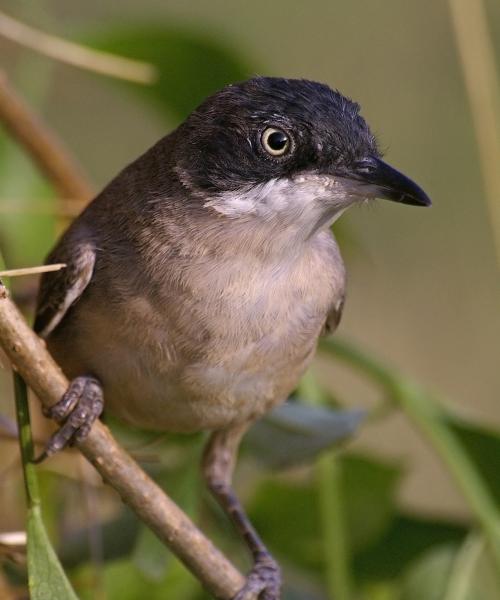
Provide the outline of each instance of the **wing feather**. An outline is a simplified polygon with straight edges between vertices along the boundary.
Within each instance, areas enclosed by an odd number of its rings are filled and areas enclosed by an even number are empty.
[[[66,268],[56,272],[46,273],[42,278],[39,291],[34,329],[41,337],[46,338],[60,323],[71,306],[79,299],[92,278],[95,262],[95,250],[92,244],[88,242],[84,242],[71,246],[71,252],[65,252],[59,248],[47,258],[47,262],[66,262]]]

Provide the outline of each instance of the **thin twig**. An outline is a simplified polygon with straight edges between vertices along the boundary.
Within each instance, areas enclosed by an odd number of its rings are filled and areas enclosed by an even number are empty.
[[[145,62],[123,57],[89,48],[40,31],[13,18],[0,11],[0,35],[8,39],[61,62],[109,76],[142,84],[152,84],[157,78],[157,69],[152,65]]]
[[[233,598],[244,583],[244,578],[226,558],[200,531],[185,514],[142,470],[137,464],[116,442],[102,422],[96,422],[86,440],[78,444],[79,449],[94,466],[106,482],[116,490],[124,501],[184,563],[202,583],[208,591],[216,597],[226,600]],[[0,283],[0,344],[15,367],[45,406],[50,406],[59,400],[68,387],[68,381],[47,351],[42,341],[35,335],[10,299],[4,286]]]
[[[7,270],[0,271],[0,278],[4,277],[8,277],[25,276],[44,273],[49,272],[58,271],[68,266],[64,263],[58,263],[54,264],[25,268],[22,268]]]
[[[6,75],[0,71],[0,119],[13,136],[29,153],[35,162],[47,176],[62,197],[88,201],[93,196],[93,191],[75,163],[70,157],[60,141],[44,125],[9,84]]]
[[[495,52],[488,26],[485,8],[482,0],[449,0],[452,25],[459,54],[477,142],[486,198],[497,256],[497,263],[500,267],[500,137],[500,88],[497,76],[498,71],[495,62]]]
[[[41,200],[37,198],[21,198],[17,199],[0,197],[0,214],[5,214],[10,215],[14,214],[29,215],[47,215],[56,217],[73,218],[77,216],[85,207],[87,203],[81,200],[70,198],[58,199],[60,203],[54,203],[53,201]]]

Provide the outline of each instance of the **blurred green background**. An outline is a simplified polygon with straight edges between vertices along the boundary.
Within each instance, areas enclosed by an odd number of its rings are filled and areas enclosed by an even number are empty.
[[[151,87],[128,84],[55,62],[0,37],[0,68],[77,158],[97,189],[176,124],[209,93],[228,82],[258,74],[306,78],[325,82],[359,102],[390,163],[416,180],[434,201],[433,209],[421,210],[386,202],[353,210],[341,219],[338,233],[349,276],[348,297],[339,336],[432,391],[471,429],[462,438],[494,493],[500,495],[494,473],[500,472],[500,419],[498,361],[500,330],[498,269],[470,109],[452,28],[449,5],[446,1],[351,0],[296,2],[181,2],[152,0],[111,2],[47,0],[33,2],[3,1],[0,9],[34,27],[83,44],[151,62],[159,68],[160,80]],[[257,466],[251,443],[236,479],[262,535],[284,564],[289,598],[330,598],[337,588],[336,599],[497,598],[500,587],[479,538],[463,538],[471,529],[472,511],[432,448],[400,410],[366,419],[340,455],[323,454],[332,463],[332,480],[341,487],[339,514],[344,517],[346,560],[348,584],[336,581],[322,545],[322,510],[318,507],[323,459],[276,472]],[[142,531],[75,456],[56,458],[40,470],[50,532],[70,570],[77,593],[86,598],[201,598],[199,586]],[[9,267],[40,265],[58,233],[54,192],[13,142],[0,130],[0,248]],[[155,458],[145,463],[206,526],[225,548],[238,548],[229,526],[209,502],[200,505],[196,465],[199,440],[146,442],[152,438],[118,429],[126,445]],[[327,403],[373,411],[380,399],[380,389],[354,372],[347,363],[322,355],[314,365],[315,382],[300,393],[314,397],[319,383]],[[0,530],[9,531],[23,528],[22,491],[15,445],[5,433],[0,461]],[[497,62],[500,66],[500,3],[490,0],[484,3]],[[14,417],[8,373],[0,373],[1,413]],[[23,593],[23,569],[4,559],[7,580]],[[463,572],[463,563],[475,574],[457,596],[453,576]],[[34,281],[16,281],[18,297],[30,296]],[[92,532],[75,534],[88,515],[95,517]],[[101,520],[122,533],[116,548],[111,548],[115,534],[99,527]],[[82,549],[88,536],[92,550],[90,562]],[[245,569],[244,553],[237,549],[239,564]],[[86,481],[83,503],[78,478]],[[487,435],[474,426],[487,423]]]

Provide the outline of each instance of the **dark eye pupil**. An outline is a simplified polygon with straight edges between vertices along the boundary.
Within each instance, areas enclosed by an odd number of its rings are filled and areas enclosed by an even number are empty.
[[[276,151],[283,150],[287,144],[288,138],[285,133],[279,131],[275,131],[268,136],[267,142],[270,148]]]

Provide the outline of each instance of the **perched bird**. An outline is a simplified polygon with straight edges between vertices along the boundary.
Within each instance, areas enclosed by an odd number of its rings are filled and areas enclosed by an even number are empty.
[[[68,229],[46,261],[67,263],[66,269],[44,275],[39,293],[35,330],[46,339],[50,351],[72,382],[66,394],[48,415],[64,423],[47,444],[46,455],[54,453],[68,442],[83,439],[104,408],[132,425],[170,432],[212,431],[203,459],[203,470],[208,486],[235,523],[253,555],[254,565],[238,598],[257,591],[264,600],[278,600],[280,593],[280,569],[249,522],[230,484],[241,436],[255,420],[288,397],[311,361],[320,335],[335,330],[341,316],[345,290],[345,268],[329,226],[350,206],[379,197],[424,207],[431,201],[415,183],[382,161],[378,145],[355,103],[325,85],[305,80],[259,77],[223,89],[203,102],[181,125],[126,168],[94,200]]]

